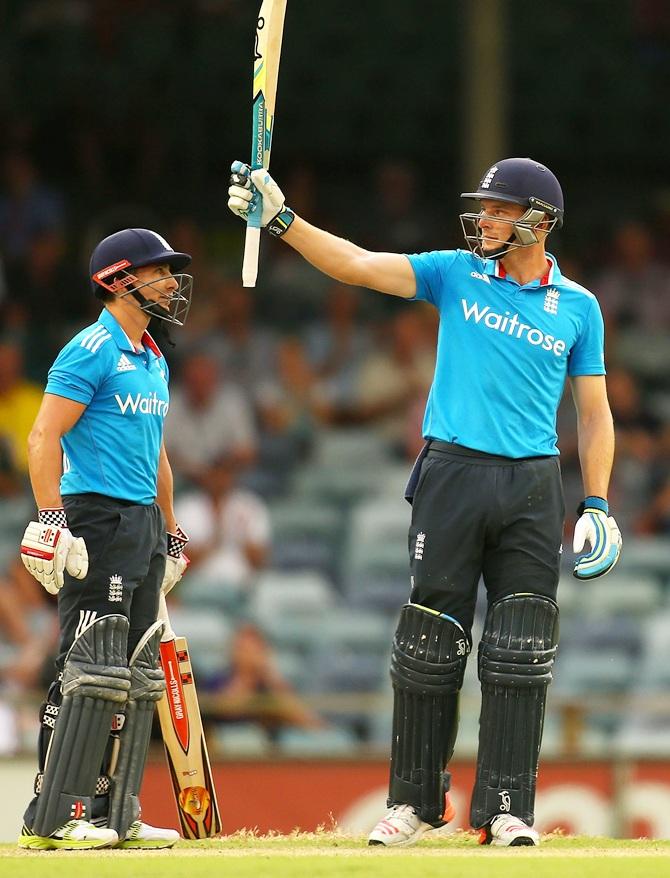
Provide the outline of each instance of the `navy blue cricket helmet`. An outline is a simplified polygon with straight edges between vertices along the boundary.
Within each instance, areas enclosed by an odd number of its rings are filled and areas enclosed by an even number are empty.
[[[193,278],[182,271],[191,263],[191,255],[175,251],[161,235],[148,229],[132,228],[116,232],[104,238],[94,249],[90,259],[89,270],[92,288],[98,297],[105,298],[105,291],[124,295],[124,289],[138,301],[141,308],[156,317],[180,325],[184,322],[190,306]],[[167,264],[179,283],[179,288],[170,296],[167,308],[146,299],[139,290],[148,284],[138,285],[131,269],[160,264]]]
[[[501,247],[495,252],[482,253],[482,236],[477,224],[480,214],[468,213],[460,215],[466,240],[473,251],[494,258],[498,258],[516,247],[530,246],[538,241],[536,233],[539,226],[548,232],[563,225],[564,201],[562,189],[556,176],[544,165],[530,158],[509,158],[497,162],[489,168],[483,176],[476,191],[462,193],[460,197],[478,200],[487,199],[515,203],[528,209],[517,221],[510,222],[512,234],[510,240],[501,243]],[[473,231],[468,232],[467,223]]]

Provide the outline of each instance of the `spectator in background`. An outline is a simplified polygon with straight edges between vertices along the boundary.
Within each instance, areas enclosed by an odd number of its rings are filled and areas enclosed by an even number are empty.
[[[425,400],[432,381],[435,358],[434,350],[427,342],[426,323],[418,308],[411,312],[407,310],[400,311],[383,327],[382,344],[371,352],[362,364],[358,375],[354,407],[348,412],[340,412],[342,419],[357,423],[368,423],[375,429],[391,451],[406,457],[406,424],[412,407],[418,397]]]
[[[181,525],[189,537],[190,572],[211,582],[213,590],[225,590],[229,593],[231,607],[239,597],[239,606],[243,605],[250,593],[257,573],[267,564],[270,550],[270,516],[264,501],[249,491],[237,486],[237,463],[234,457],[224,456],[212,462],[201,470],[197,480],[197,489],[187,493],[177,500],[174,511]],[[188,595],[188,583],[184,591],[184,597]]]
[[[202,485],[203,474],[214,462],[226,456],[234,466],[244,468],[254,460],[256,453],[257,437],[251,405],[241,388],[225,379],[216,357],[204,350],[186,356],[182,364],[180,379],[171,395],[170,407],[166,422],[166,445],[175,474]]]
[[[41,688],[43,684],[42,673],[49,658],[55,658],[59,636],[56,611],[53,603],[46,599],[46,592],[35,587],[35,583],[20,562],[16,561],[10,565],[6,575],[0,577],[0,630],[4,644],[11,648],[11,653],[3,660],[1,668],[3,682],[8,685],[25,689]],[[45,672],[51,674],[51,662]]]
[[[24,373],[22,350],[17,342],[8,339],[0,342],[0,442],[6,456],[5,465],[0,468],[9,470],[8,475],[14,472],[20,481],[27,480],[28,472],[27,439],[34,422],[42,400],[42,388],[26,379]]]
[[[300,445],[310,444],[315,429],[319,423],[329,422],[331,411],[317,376],[309,363],[302,340],[296,336],[285,336],[278,345],[275,375],[259,387],[256,400],[261,420],[264,425],[271,423],[285,434],[294,437]]]
[[[607,268],[594,280],[593,286],[602,308],[605,320],[615,328],[623,329],[630,328],[643,330],[651,333],[666,332],[670,323],[670,277],[666,268],[657,260],[653,241],[649,228],[640,222],[629,221],[622,224],[615,230],[612,244],[608,249],[611,261]]]
[[[260,724],[271,736],[283,727],[298,727],[308,729],[324,728],[326,724],[317,714],[301,701],[291,686],[280,673],[270,647],[262,633],[256,626],[246,623],[235,632],[232,642],[229,665],[220,679],[212,681],[213,697],[210,702],[215,719],[226,722],[254,721]]]
[[[620,368],[609,370],[607,381],[609,399],[615,427],[617,463],[612,477],[611,494],[613,499],[622,509],[623,526],[633,531],[646,530],[649,526],[647,517],[660,479],[660,441],[662,422],[656,415],[645,407],[640,388],[632,374]]]
[[[657,489],[648,506],[638,518],[636,530],[643,535],[657,535],[670,537],[670,475],[663,482]]]
[[[25,260],[9,269],[7,275],[8,284],[11,292],[25,310],[31,330],[44,328],[53,330],[53,322],[63,322],[80,318],[82,311],[81,298],[76,295],[82,279],[67,259],[65,238],[62,228],[49,228],[37,232],[30,241]],[[44,314],[49,314],[52,319],[45,324]]]
[[[368,234],[362,234],[368,248],[410,253],[428,250],[435,246],[444,244],[444,235],[435,233],[439,226],[434,215],[430,215],[430,200],[421,196],[417,168],[406,161],[388,158],[375,166],[373,202],[371,206],[371,216],[367,214],[365,228]],[[379,240],[375,233],[383,234],[383,241]]]
[[[211,282],[212,309],[208,329],[200,336],[200,343],[220,358],[226,375],[252,397],[259,385],[273,376],[276,368],[276,354],[277,338],[273,331],[259,324],[256,314],[257,295],[241,286],[240,282],[221,274],[213,274]]]
[[[26,262],[29,257],[31,245],[36,237],[50,230],[61,230],[64,225],[64,214],[63,199],[58,192],[40,183],[37,169],[27,153],[18,149],[8,151],[4,158],[3,167],[4,186],[0,196],[0,244],[7,269]]]
[[[329,421],[332,412],[315,373],[308,361],[303,344],[298,337],[290,336],[282,339],[278,344],[275,374],[258,386],[255,399],[260,432],[260,451],[256,469],[250,475],[249,484],[265,496],[279,495],[286,491],[296,466],[306,461],[311,451],[315,435],[320,425]]]
[[[355,397],[356,379],[363,359],[370,354],[372,343],[369,329],[360,318],[361,304],[360,289],[335,282],[329,288],[322,317],[309,326],[305,334],[306,355],[328,401],[335,407],[351,405]]]

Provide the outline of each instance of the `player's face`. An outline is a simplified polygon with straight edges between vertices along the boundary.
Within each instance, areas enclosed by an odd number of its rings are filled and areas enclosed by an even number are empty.
[[[484,253],[497,250],[502,243],[507,243],[512,233],[512,223],[517,220],[524,214],[525,210],[521,205],[495,200],[484,199],[480,202],[481,208],[478,224],[481,231],[481,245]]]
[[[164,307],[168,307],[171,295],[179,288],[178,282],[173,276],[167,263],[136,268],[132,270],[138,280],[137,287],[141,287],[141,293],[147,300],[158,303]]]

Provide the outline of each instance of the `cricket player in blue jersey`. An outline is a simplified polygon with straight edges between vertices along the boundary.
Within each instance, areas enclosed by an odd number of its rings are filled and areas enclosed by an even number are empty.
[[[441,314],[435,372],[422,426],[426,443],[409,479],[407,497],[413,505],[409,539],[411,595],[401,612],[391,655],[394,706],[388,812],[368,837],[370,845],[407,845],[453,818],[448,767],[456,737],[459,692],[472,642],[471,634],[478,582],[483,576],[489,604],[477,656],[482,695],[476,778],[469,817],[483,844],[530,847],[540,842],[533,825],[536,783],[546,695],[558,642],[557,591],[564,511],[555,425],[566,376],[570,381],[578,417],[580,459],[584,490],[572,546],[577,554],[589,543],[590,551],[575,561],[574,576],[586,580],[606,574],[618,560],[622,537],[608,509],[607,495],[614,450],[614,434],[605,381],[603,317],[593,294],[562,275],[556,259],[544,249],[548,235],[563,224],[564,204],[560,183],[548,168],[529,158],[509,158],[490,166],[476,190],[462,195],[476,202],[478,210],[460,216],[468,249],[412,255],[370,252],[311,225],[286,206],[281,190],[265,170],[233,163],[228,205],[233,212],[245,219],[250,202],[262,199],[262,223],[323,272],[342,282],[433,304]]]
[[[170,848],[179,837],[177,831],[149,826],[141,820],[138,796],[148,750],[154,706],[166,686],[157,660],[162,624],[156,621],[160,590],[167,592],[181,577],[188,562],[183,552],[187,539],[174,519],[171,470],[163,443],[163,423],[169,404],[167,363],[147,329],[151,317],[182,326],[190,306],[193,278],[184,272],[191,256],[174,251],[161,235],[147,229],[124,229],[100,241],[90,260],[91,286],[104,305],[97,321],[80,332],[62,349],[50,370],[43,401],[29,438],[29,469],[39,519],[27,526],[20,549],[24,565],[49,593],[57,595],[61,635],[56,678],[42,707],[35,795],[26,810],[19,845],[28,849]]]

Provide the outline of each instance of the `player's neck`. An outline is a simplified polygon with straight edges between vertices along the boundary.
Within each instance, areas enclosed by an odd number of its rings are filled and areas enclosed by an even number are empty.
[[[149,319],[148,315],[139,308],[124,299],[118,299],[114,301],[106,303],[106,307],[115,318],[128,337],[131,342],[138,351],[142,348],[142,340],[144,333],[148,327]]]
[[[547,272],[547,257],[543,246],[538,244],[527,248],[518,248],[505,255],[501,261],[507,274],[521,285],[527,284],[544,276]]]

